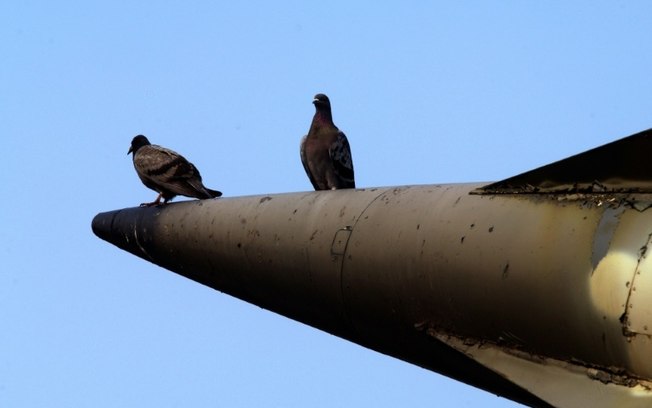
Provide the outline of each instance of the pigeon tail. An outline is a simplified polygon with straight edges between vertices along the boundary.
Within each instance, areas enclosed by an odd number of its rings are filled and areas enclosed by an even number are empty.
[[[222,192],[220,191],[210,189],[206,188],[204,189],[210,194],[211,198],[216,198],[222,196]]]

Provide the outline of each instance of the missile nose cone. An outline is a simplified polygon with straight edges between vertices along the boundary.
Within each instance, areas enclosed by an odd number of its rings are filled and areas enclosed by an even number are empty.
[[[96,236],[122,249],[147,260],[152,261],[151,256],[147,253],[148,242],[151,242],[148,232],[151,221],[162,209],[154,207],[147,208],[130,208],[100,213],[93,218],[91,225],[93,231]]]
[[[112,226],[112,221],[115,215],[120,210],[102,213],[97,214],[93,219],[91,225],[94,234],[98,237],[106,241],[112,242],[111,238]]]

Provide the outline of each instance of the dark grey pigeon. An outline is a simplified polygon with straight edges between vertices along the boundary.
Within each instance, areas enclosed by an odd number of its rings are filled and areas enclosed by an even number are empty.
[[[313,100],[316,110],[308,134],[301,139],[300,152],[301,160],[305,170],[315,190],[329,190],[349,188],[355,188],[353,164],[350,146],[344,133],[339,130],[333,122],[329,98],[323,94],[316,94]]]
[[[154,202],[140,204],[146,206],[158,205],[163,197],[163,205],[178,195],[203,199],[218,197],[222,195],[221,191],[212,190],[205,187],[198,169],[181,155],[169,149],[156,145],[152,145],[144,135],[138,135],[132,139],[128,154],[133,153],[133,163],[139,177],[145,186],[160,193]]]

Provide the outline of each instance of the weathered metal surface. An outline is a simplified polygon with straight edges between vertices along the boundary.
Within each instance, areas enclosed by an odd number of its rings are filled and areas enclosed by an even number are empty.
[[[646,380],[652,378],[652,345],[648,331],[652,302],[646,250],[652,229],[652,211],[635,210],[631,197],[599,201],[532,195],[470,195],[481,185],[471,184],[332,191],[245,197],[185,202],[154,208],[135,208],[100,214],[92,221],[95,234],[145,259],[224,292],[379,351],[425,367],[532,406],[546,406],[532,394],[545,398],[530,382],[511,386],[509,373],[476,357],[446,338],[464,339],[461,344],[492,347],[498,350],[532,356],[529,361],[557,360],[573,367],[592,383],[605,379],[618,389],[634,387],[650,403]]]
[[[652,179],[647,172],[647,153],[652,150],[652,131],[647,131],[493,184],[412,186],[270,195],[185,202],[159,207],[126,209],[96,215],[92,230],[100,237],[136,255],[216,289],[365,346],[531,406],[592,407],[652,407]]]

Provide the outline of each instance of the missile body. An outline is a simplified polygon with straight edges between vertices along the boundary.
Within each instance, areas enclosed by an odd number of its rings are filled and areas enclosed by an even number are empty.
[[[599,192],[578,188],[566,193],[546,193],[545,181],[535,186],[522,184],[528,193],[514,191],[514,186],[473,184],[428,185],[265,195],[182,202],[159,207],[125,209],[98,214],[92,222],[95,234],[121,248],[158,265],[233,296],[362,345],[531,406],[650,406],[652,399],[652,266],[648,250],[652,239],[652,201],[648,192],[630,193],[607,186]]]

